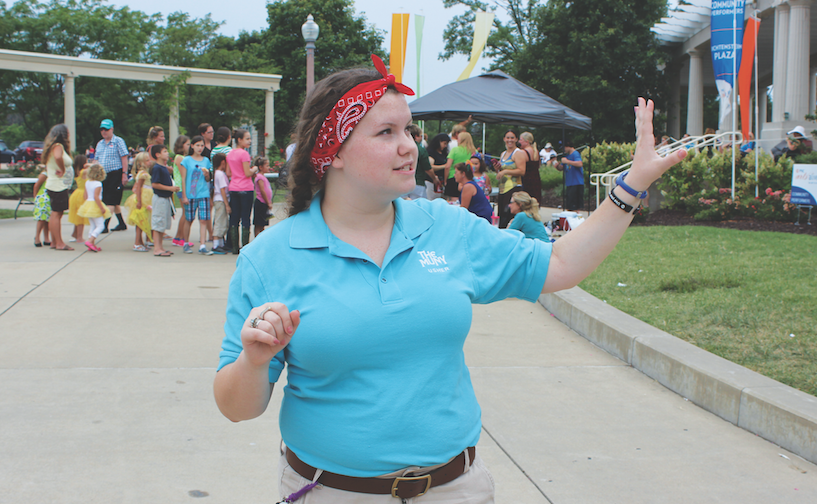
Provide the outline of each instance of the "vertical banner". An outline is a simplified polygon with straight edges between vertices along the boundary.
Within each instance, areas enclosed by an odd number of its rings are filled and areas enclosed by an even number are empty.
[[[400,13],[402,14],[393,14],[391,39],[390,62],[389,72],[395,76],[397,82],[402,82],[406,51],[409,19],[409,14]]]
[[[469,63],[457,80],[460,81],[468,78],[473,70],[482,52],[488,37],[493,20],[495,14],[478,11],[476,15],[474,27],[474,34],[470,59]]]
[[[711,53],[716,86],[719,92],[720,108],[719,126],[722,130],[722,120],[732,111],[731,102],[735,79],[735,69],[740,62],[741,54],[741,42],[743,38],[744,0],[712,0],[711,11]]]
[[[748,139],[748,135],[750,126],[750,111],[752,74],[757,38],[757,34],[759,29],[760,19],[751,17],[747,22],[743,37],[742,55],[740,68],[738,78],[738,90],[740,98],[740,107],[741,131],[744,139]]]
[[[424,22],[425,16],[415,14],[414,18],[415,20],[416,55],[416,62],[417,70],[416,68],[417,81],[415,91],[417,97],[421,96],[420,76],[421,74],[421,51]]]

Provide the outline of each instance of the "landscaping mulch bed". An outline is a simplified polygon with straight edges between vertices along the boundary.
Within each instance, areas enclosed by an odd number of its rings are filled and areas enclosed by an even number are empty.
[[[648,214],[645,222],[634,222],[631,226],[679,226],[683,225],[698,226],[707,226],[721,228],[755,231],[764,231],[779,232],[817,236],[817,208],[812,213],[812,225],[808,225],[808,212],[802,212],[799,225],[789,222],[763,220],[746,217],[742,217],[724,221],[696,221],[690,216],[681,211],[662,209]],[[562,197],[556,195],[554,190],[545,190],[543,193],[542,206],[554,208],[559,208],[562,204]],[[595,203],[595,199],[585,197],[585,205],[589,202],[592,207]]]
[[[808,216],[805,212],[801,217],[799,226],[789,222],[763,220],[747,217],[743,217],[722,221],[696,221],[690,216],[680,211],[662,209],[648,214],[644,223],[634,223],[633,226],[677,226],[681,225],[702,226],[754,231],[768,231],[810,235],[817,236],[817,212],[812,213],[812,225],[807,224]]]

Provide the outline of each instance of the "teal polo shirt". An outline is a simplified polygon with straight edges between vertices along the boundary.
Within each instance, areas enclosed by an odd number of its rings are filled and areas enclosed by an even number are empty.
[[[308,209],[268,229],[242,250],[230,284],[225,332],[218,369],[236,360],[241,350],[240,331],[251,309],[274,300],[301,312],[301,322],[289,345],[270,362],[269,381],[276,382],[286,362],[288,372],[279,421],[283,441],[305,462],[324,471],[367,478],[408,467],[441,464],[478,441],[481,428],[481,413],[464,359],[463,346],[471,325],[472,303],[488,303],[513,296],[535,302],[544,286],[552,244],[499,230],[472,213],[441,201],[395,199],[395,223],[382,267],[377,266],[364,253],[334,236],[324,222],[318,193]]]

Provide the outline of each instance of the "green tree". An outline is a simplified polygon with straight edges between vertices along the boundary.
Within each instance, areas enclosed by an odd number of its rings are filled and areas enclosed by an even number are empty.
[[[148,44],[156,32],[160,16],[151,16],[124,8],[116,9],[97,0],[52,0],[48,3],[41,3],[34,0],[21,0],[9,7],[0,1],[0,48],[73,56],[84,56],[125,61],[142,61],[147,51]],[[2,133],[11,145],[26,139],[42,139],[53,125],[63,120],[63,96],[64,84],[62,76],[43,73],[15,72],[1,72],[0,77],[0,117],[12,119],[16,127],[4,129]],[[101,116],[125,119],[135,112],[133,102],[128,98],[138,94],[134,83],[104,79],[78,78],[76,82],[77,130],[77,145],[82,146],[99,138],[98,126]],[[131,134],[123,121],[117,121],[117,134]]]
[[[352,0],[288,0],[271,2],[267,5],[269,28],[262,33],[264,58],[282,74],[281,88],[276,94],[276,144],[282,146],[287,144],[289,135],[294,129],[305,96],[306,76],[305,44],[301,32],[301,27],[311,13],[320,29],[315,52],[315,77],[316,81],[336,71],[360,65],[371,66],[370,54],[375,53],[384,58],[382,48],[383,33],[367,23],[365,17],[355,15]]]
[[[630,141],[634,139],[633,116],[632,108],[638,95],[656,100],[657,109],[666,108],[666,82],[661,67],[667,57],[650,29],[666,12],[666,0],[549,0],[545,5],[533,0],[525,4],[518,0],[507,0],[501,3],[512,21],[506,25],[497,20],[487,43],[486,55],[495,58],[492,69],[498,68],[577,111],[592,118],[594,139],[613,141]],[[440,58],[446,58],[455,53],[469,53],[474,30],[467,24],[475,9],[489,6],[472,0],[445,0],[445,6],[464,4],[472,10],[455,18],[448,24],[447,37],[453,39]]]

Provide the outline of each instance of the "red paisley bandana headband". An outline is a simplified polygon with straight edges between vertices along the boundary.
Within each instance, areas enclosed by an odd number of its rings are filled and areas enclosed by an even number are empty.
[[[383,77],[380,79],[359,84],[344,94],[335,105],[324,121],[319,132],[311,154],[311,162],[316,176],[320,181],[335,157],[344,141],[348,138],[354,128],[364,116],[386,92],[388,87],[392,86],[398,91],[406,95],[414,95],[414,91],[402,84],[397,82],[395,76],[387,73],[384,63],[378,56],[372,54],[371,58],[375,67]]]

